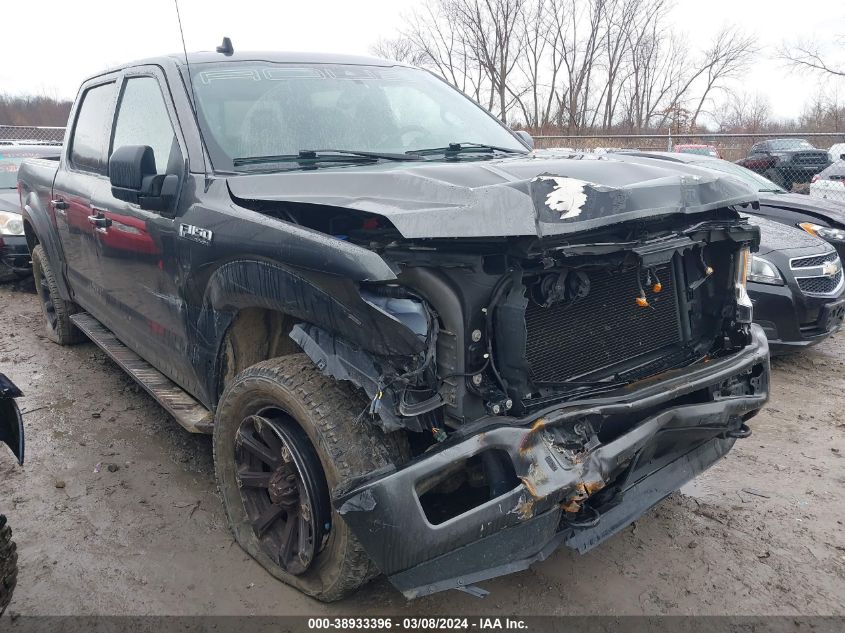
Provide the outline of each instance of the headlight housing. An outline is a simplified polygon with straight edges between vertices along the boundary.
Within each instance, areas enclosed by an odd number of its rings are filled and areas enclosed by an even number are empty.
[[[24,230],[22,218],[21,214],[10,212],[0,211],[0,235],[15,236],[24,235]]]
[[[798,226],[807,232],[822,239],[836,241],[845,241],[845,230],[829,227],[822,226],[811,222],[798,223]]]
[[[753,319],[753,305],[747,293],[747,280],[751,258],[750,247],[745,246],[738,253],[736,259],[735,277],[734,281],[737,302],[736,320],[740,323],[751,323]]]
[[[753,255],[751,258],[747,276],[748,280],[753,282],[774,285],[784,285],[784,281],[782,275],[774,264],[768,260],[759,256]]]

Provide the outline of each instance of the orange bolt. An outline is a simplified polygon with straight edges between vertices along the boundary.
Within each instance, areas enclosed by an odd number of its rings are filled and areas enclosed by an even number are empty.
[[[644,296],[640,296],[636,298],[636,304],[640,307],[648,307],[649,303],[646,297]]]
[[[652,291],[655,293],[660,293],[662,290],[662,285],[660,282],[656,282],[652,287]]]

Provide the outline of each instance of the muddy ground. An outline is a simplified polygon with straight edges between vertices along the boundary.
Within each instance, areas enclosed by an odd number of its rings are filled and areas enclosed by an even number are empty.
[[[0,509],[9,517],[20,549],[19,585],[10,610],[19,614],[511,614],[844,614],[845,602],[845,333],[794,357],[774,361],[772,402],[752,423],[755,435],[739,442],[727,458],[616,537],[584,556],[562,550],[527,571],[481,584],[492,593],[483,600],[454,590],[409,603],[382,578],[370,584],[351,600],[326,606],[303,596],[272,578],[233,543],[215,487],[209,437],[187,434],[92,343],[64,349],[44,339],[37,299],[28,284],[0,285],[0,371],[9,374],[26,394],[21,400],[28,441],[26,466],[19,468],[8,451],[0,451]]]

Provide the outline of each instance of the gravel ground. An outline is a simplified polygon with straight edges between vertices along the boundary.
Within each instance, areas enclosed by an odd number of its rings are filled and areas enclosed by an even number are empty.
[[[350,600],[330,605],[319,604],[276,581],[239,549],[230,535],[215,487],[209,437],[187,434],[92,343],[64,349],[43,337],[40,312],[30,283],[0,285],[0,369],[20,385],[27,436],[27,463],[20,469],[8,451],[0,451],[0,509],[9,517],[20,551],[19,584],[10,611],[19,614],[320,614],[324,615],[581,614],[845,614],[845,357],[842,334],[809,351],[773,363],[773,396],[767,409],[751,422],[754,432],[716,466],[605,544],[582,556],[562,550],[530,570],[483,583],[490,595],[482,600],[453,590],[409,603],[383,579],[376,580]]]

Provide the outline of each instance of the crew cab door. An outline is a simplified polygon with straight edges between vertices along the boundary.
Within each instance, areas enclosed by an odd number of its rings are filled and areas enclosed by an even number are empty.
[[[106,309],[101,320],[122,342],[174,380],[182,382],[188,362],[185,335],[185,311],[178,283],[179,274],[177,244],[176,201],[170,209],[155,211],[142,209],[138,204],[120,200],[113,195],[110,182],[105,180],[92,193],[92,206],[100,222],[95,233],[102,275],[102,287],[107,300]],[[109,157],[117,148],[129,145],[145,145],[153,148],[157,174],[176,174],[181,181],[186,174],[183,150],[165,78],[157,67],[139,67],[126,72],[120,82],[109,151]]]
[[[95,227],[89,219],[93,212],[91,199],[93,190],[108,183],[107,161],[108,141],[117,83],[112,79],[86,85],[80,93],[72,118],[73,123],[67,147],[53,184],[52,204],[59,236],[64,254],[67,278],[75,301],[98,317],[101,313],[100,264],[97,255]]]

